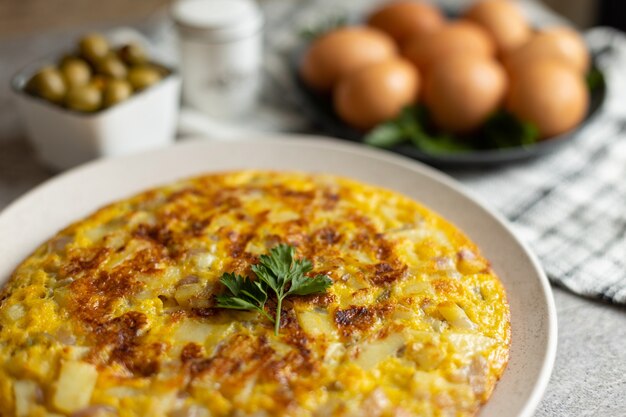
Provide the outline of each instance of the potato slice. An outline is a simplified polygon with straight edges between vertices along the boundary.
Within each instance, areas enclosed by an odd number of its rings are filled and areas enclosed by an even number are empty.
[[[395,357],[397,352],[401,349],[405,342],[401,334],[393,334],[388,337],[371,342],[366,343],[360,346],[361,348],[359,355],[354,362],[364,370],[370,370],[376,367],[381,362],[390,357]]]
[[[92,393],[96,383],[98,375],[96,368],[92,365],[84,362],[76,361],[67,361],[62,363],[59,380],[57,381],[55,394],[53,398],[53,405],[62,412],[71,413],[89,405]]]
[[[35,382],[28,380],[19,380],[14,383],[13,387],[15,402],[15,413],[17,417],[27,417],[30,413],[32,404],[36,403],[38,388],[37,384]]]

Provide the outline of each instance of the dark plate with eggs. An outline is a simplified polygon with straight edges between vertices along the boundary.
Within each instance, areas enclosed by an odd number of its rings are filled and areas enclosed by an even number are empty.
[[[380,146],[397,153],[437,166],[466,166],[495,165],[524,160],[553,152],[572,140],[580,130],[593,121],[598,114],[606,98],[607,88],[604,76],[597,64],[596,56],[594,56],[591,69],[587,77],[590,99],[588,111],[583,121],[575,128],[563,134],[531,143],[524,143],[523,132],[524,126],[513,120],[506,113],[496,114],[487,124],[489,130],[485,136],[484,129],[473,134],[468,143],[466,139],[444,138],[446,142],[438,146],[436,137],[439,133],[432,130],[426,133],[430,142],[423,147],[419,147],[414,143],[410,142],[389,146]],[[294,53],[291,60],[291,70],[296,86],[296,93],[301,104],[302,110],[328,134],[342,139],[365,144],[366,134],[353,128],[342,121],[333,109],[332,100],[330,94],[321,94],[310,89],[299,76],[298,69],[304,50],[300,49]],[[521,136],[510,143],[503,143],[495,138],[508,134]],[[415,112],[423,116],[424,108],[406,109],[406,112]],[[494,138],[486,143],[483,139],[492,134]]]

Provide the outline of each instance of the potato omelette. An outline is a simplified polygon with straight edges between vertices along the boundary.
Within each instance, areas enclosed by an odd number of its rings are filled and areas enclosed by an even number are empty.
[[[461,231],[430,210],[399,193],[331,175],[249,170],[205,175],[156,188],[105,207],[59,232],[19,265],[0,293],[0,416],[139,417],[245,417],[250,416],[345,417],[474,416],[489,397],[507,365],[510,342],[509,310],[503,285],[473,243]],[[273,324],[262,312],[219,308],[215,300],[226,291],[219,277],[228,272],[255,280],[254,265],[279,244],[295,248],[295,259],[311,261],[312,269],[304,278],[323,274],[333,280],[325,291],[307,295],[294,295],[284,298],[276,335]],[[277,311],[277,301],[270,294],[264,307],[268,317]]]

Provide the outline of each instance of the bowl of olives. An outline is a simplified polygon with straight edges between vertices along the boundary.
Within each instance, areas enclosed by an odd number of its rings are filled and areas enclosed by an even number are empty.
[[[116,156],[166,146],[174,141],[180,91],[180,78],[175,70],[150,58],[144,45],[136,40],[118,43],[94,33],[86,35],[79,40],[75,50],[59,58],[41,60],[26,67],[13,78],[12,85],[20,115],[29,138],[42,162],[57,170],[66,169],[96,158]]]

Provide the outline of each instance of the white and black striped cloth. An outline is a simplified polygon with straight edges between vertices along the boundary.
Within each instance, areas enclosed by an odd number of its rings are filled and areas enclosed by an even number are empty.
[[[626,304],[626,35],[610,29],[600,28],[587,32],[587,39],[593,50],[600,51],[599,64],[607,76],[609,94],[599,117],[581,131],[572,142],[553,154],[525,163],[484,171],[458,171],[450,173],[507,217],[521,237],[527,241],[539,257],[551,281],[581,295],[599,298],[613,303]]]

